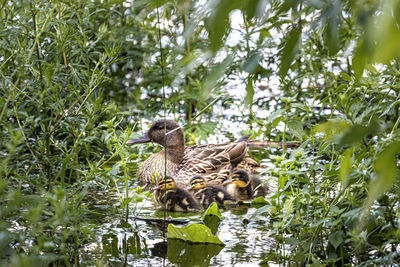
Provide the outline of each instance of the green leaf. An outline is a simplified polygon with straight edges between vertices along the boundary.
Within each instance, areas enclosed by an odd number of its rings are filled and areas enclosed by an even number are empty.
[[[349,127],[350,127],[350,123],[346,121],[342,120],[330,120],[326,122],[318,125],[317,125],[315,129],[318,132],[324,132],[324,133],[328,139],[332,137],[332,136],[344,131],[345,130]]]
[[[298,138],[298,139],[302,139],[302,138],[304,134],[303,128],[303,124],[299,121],[295,120],[290,120],[289,122],[288,120],[287,126],[294,136]]]
[[[332,233],[328,236],[329,241],[334,247],[336,250],[339,246],[339,245],[343,243],[343,232],[341,231],[337,231]]]
[[[339,144],[344,145],[352,145],[359,142],[365,137],[370,134],[373,135],[377,133],[379,129],[379,125],[375,122],[371,122],[371,124],[367,126],[359,125],[354,125],[347,129],[339,140]]]
[[[264,213],[270,213],[270,207],[272,206],[268,205],[266,205],[262,207],[257,209],[249,218],[251,220],[255,218]]]
[[[345,73],[346,72],[342,72],[340,73],[344,81],[345,80],[346,81],[351,82],[352,80],[349,74]]]
[[[205,80],[202,85],[202,91],[200,95],[202,99],[206,99],[209,95],[212,88],[214,88],[217,82],[224,74],[227,68],[232,64],[233,60],[232,56],[228,55],[223,61],[214,67],[213,68],[206,77]]]
[[[278,75],[283,79],[286,75],[294,58],[298,51],[298,44],[300,43],[300,39],[301,33],[302,30],[300,26],[297,26],[292,29],[288,35],[288,37],[285,41],[284,46],[281,52],[280,61],[281,61]]]
[[[266,198],[259,196],[261,197],[258,197],[252,200],[251,203],[252,204],[265,204],[269,203],[264,199]]]
[[[363,45],[363,43],[362,39],[359,39],[356,46],[353,54],[354,54],[352,61],[352,68],[355,76],[357,80],[363,75],[364,69],[366,65],[368,60],[368,56]]]
[[[214,201],[207,209],[203,214],[201,218],[202,218],[203,221],[207,216],[215,216],[222,220],[222,216],[219,209],[217,204]]]
[[[217,203],[213,202],[207,209],[203,214],[201,218],[206,226],[209,227],[212,233],[215,234],[217,233],[219,224],[222,219],[222,216],[218,207]]]
[[[217,244],[221,245],[225,245],[218,237],[214,235],[208,227],[202,224],[198,224],[194,223],[184,227],[176,227],[172,224],[168,224],[168,230],[167,239],[178,239],[190,242],[196,243]]]
[[[399,175],[399,171],[397,167],[396,160],[396,155],[400,153],[400,140],[387,146],[377,157],[375,164],[375,171],[377,175],[376,179],[371,182],[369,188],[369,193],[367,203],[367,205],[372,204],[373,201],[377,199],[385,192],[389,190],[392,186],[395,180]]]
[[[340,161],[340,165],[339,174],[340,180],[344,188],[345,187],[346,187],[348,183],[350,170],[351,170],[352,160],[351,158],[353,154],[353,148],[349,148],[351,149],[346,150],[341,157]]]
[[[254,93],[253,80],[254,79],[250,79],[252,78],[248,79],[246,86],[246,96],[244,100],[244,104],[247,106],[251,106],[253,102]]]
[[[385,0],[383,5],[382,12],[379,16],[376,16],[376,23],[371,23],[372,27],[372,38],[374,39],[376,46],[375,48],[374,61],[383,63],[388,64],[391,60],[400,55],[399,42],[400,44],[400,31],[399,27],[400,19],[400,1],[396,0]]]

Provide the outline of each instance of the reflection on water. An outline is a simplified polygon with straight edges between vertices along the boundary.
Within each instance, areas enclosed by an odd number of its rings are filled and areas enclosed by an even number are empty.
[[[81,252],[82,263],[90,257],[100,259],[102,264],[113,266],[216,266],[224,265],[229,266],[237,265],[244,266],[258,265],[264,259],[274,243],[267,230],[267,224],[262,220],[248,223],[248,218],[256,209],[248,204],[241,205],[236,208],[222,212],[224,219],[218,224],[211,225],[216,234],[226,246],[222,246],[211,244],[192,244],[178,240],[165,240],[162,228],[155,223],[150,223],[143,220],[135,220],[133,215],[126,224],[117,216],[105,216],[100,222],[98,216],[95,217],[97,226],[95,237],[97,240],[85,247]],[[188,219],[192,223],[201,221],[199,214],[176,213],[155,211],[151,202],[147,200],[138,205],[136,216],[143,218],[161,218],[170,216],[175,219]]]

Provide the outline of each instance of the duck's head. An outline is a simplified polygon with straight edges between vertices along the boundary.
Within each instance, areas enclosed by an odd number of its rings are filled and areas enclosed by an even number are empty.
[[[204,188],[206,186],[206,182],[204,178],[201,176],[195,176],[190,180],[190,184],[187,189],[190,190],[196,190]]]
[[[161,119],[154,122],[146,134],[138,138],[127,141],[126,144],[130,145],[151,142],[157,143],[165,147],[171,147],[184,146],[185,141],[183,131],[179,124],[172,120],[167,120]]]
[[[168,190],[176,188],[176,184],[174,179],[171,177],[167,176],[159,182],[153,189],[154,190]]]
[[[224,182],[224,184],[234,184],[239,187],[242,188],[249,186],[250,182],[250,178],[248,173],[246,171],[242,170],[236,170],[230,175],[229,179]]]

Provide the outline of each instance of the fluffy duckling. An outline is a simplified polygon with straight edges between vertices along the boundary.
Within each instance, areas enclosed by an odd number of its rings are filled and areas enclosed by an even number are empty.
[[[194,176],[190,181],[190,185],[188,186],[188,190],[193,191],[194,195],[199,201],[203,206],[208,207],[212,202],[216,202],[220,206],[231,206],[237,204],[237,200],[229,194],[226,190],[221,187],[213,185],[207,185],[204,177],[200,176]]]
[[[223,183],[226,185],[227,192],[231,194],[234,197],[240,200],[249,200],[258,197],[266,195],[268,191],[268,187],[266,184],[259,186],[262,182],[258,177],[254,175],[250,176],[246,171],[242,170],[235,170],[232,174],[228,180]]]
[[[159,182],[157,186],[153,188],[155,190],[155,194],[154,194],[156,202],[167,210],[170,211],[197,212],[202,211],[201,207],[198,202],[190,193],[183,189],[176,186],[175,180],[171,177],[167,176]]]

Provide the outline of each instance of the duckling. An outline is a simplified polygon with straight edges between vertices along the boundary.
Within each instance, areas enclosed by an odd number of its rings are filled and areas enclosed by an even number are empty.
[[[172,177],[167,176],[159,182],[157,186],[153,188],[155,190],[155,194],[154,194],[156,202],[167,210],[170,211],[197,212],[203,211],[197,200],[187,191],[181,188],[177,188],[175,181]]]
[[[208,207],[212,202],[216,202],[220,206],[232,206],[237,204],[237,200],[230,195],[226,190],[221,187],[214,185],[207,185],[204,177],[200,176],[195,176],[190,180],[190,184],[188,187],[188,191],[193,191],[194,196],[196,197],[203,206]]]
[[[237,170],[232,173],[229,179],[224,182],[226,186],[227,192],[231,194],[234,197],[240,200],[249,200],[258,197],[266,195],[268,191],[268,188],[266,184],[259,186],[262,182],[258,177],[254,175],[250,176],[246,171],[242,170]]]

